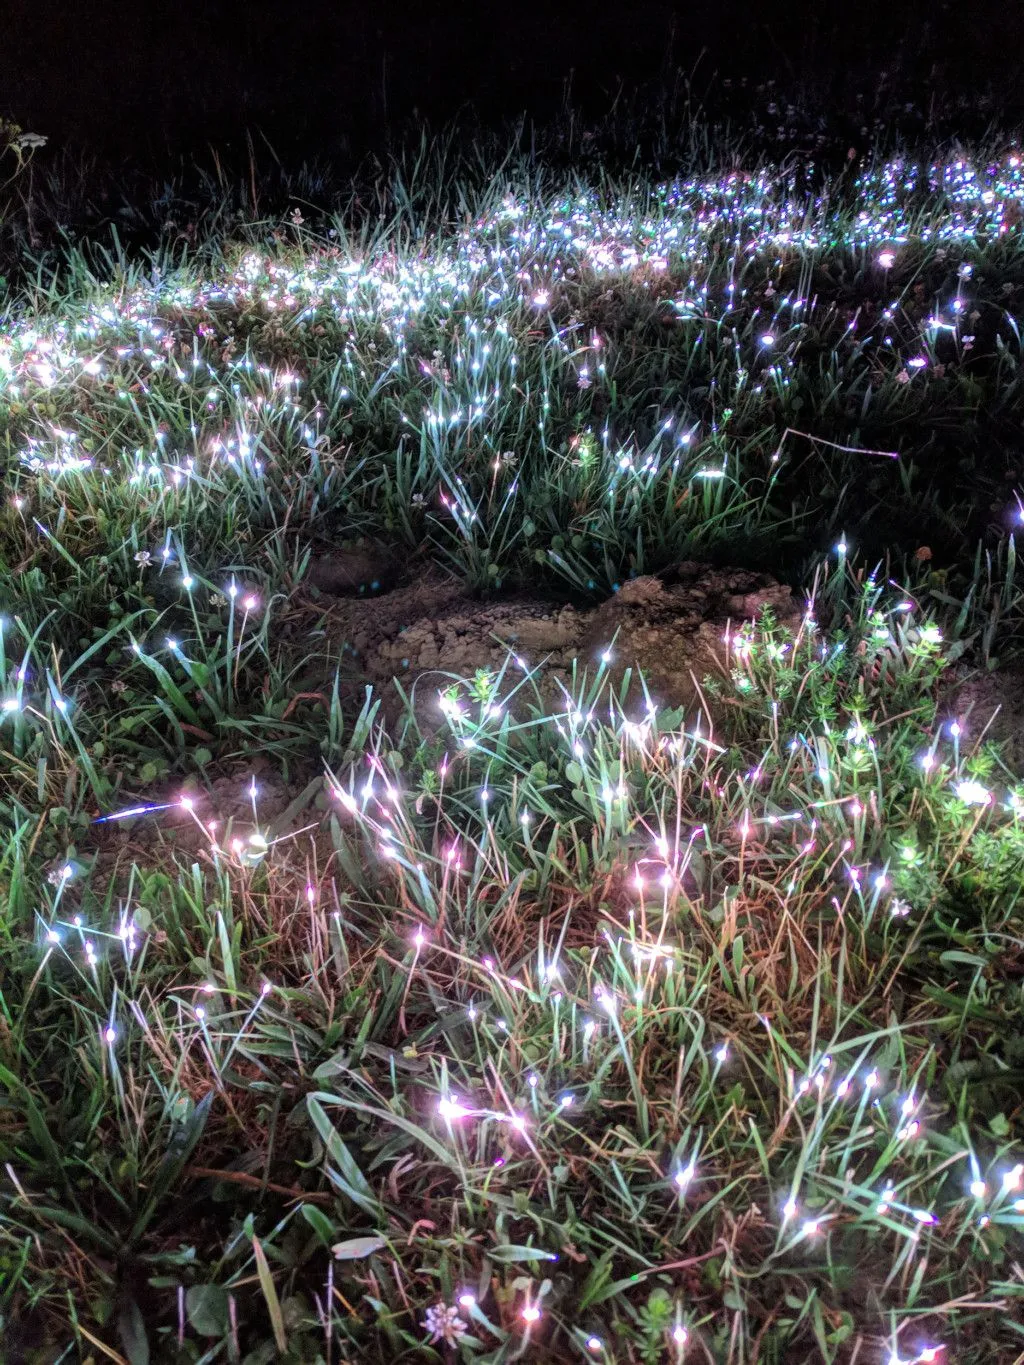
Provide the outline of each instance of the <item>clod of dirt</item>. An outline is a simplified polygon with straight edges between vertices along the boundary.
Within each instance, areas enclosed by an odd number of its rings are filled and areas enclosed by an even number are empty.
[[[378,677],[411,675],[435,669],[470,676],[478,669],[494,667],[504,660],[510,650],[532,665],[544,662],[547,667],[567,667],[578,644],[585,615],[572,607],[520,601],[486,604],[471,601],[457,604],[445,615],[416,621],[401,631],[393,640],[382,642],[369,659]]]
[[[649,575],[629,582],[594,613],[583,636],[583,652],[591,656],[612,647],[613,666],[620,672],[626,668],[639,668],[660,700],[674,704],[691,702],[696,697],[702,677],[720,673],[725,626],[759,618],[764,609],[770,609],[779,623],[796,631],[801,611],[790,589],[768,575],[744,570],[721,569],[690,562],[679,565],[668,581]]]

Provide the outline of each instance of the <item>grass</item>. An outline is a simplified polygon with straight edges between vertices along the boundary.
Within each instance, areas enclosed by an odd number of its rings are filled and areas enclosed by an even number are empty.
[[[25,273],[0,327],[0,424],[7,496],[0,513],[0,773],[6,832],[0,850],[0,1305],[5,1361],[247,1361],[1007,1361],[1024,1359],[1021,1311],[1024,789],[978,717],[952,709],[949,669],[1013,661],[1024,626],[1012,541],[1021,505],[1021,163],[1007,143],[935,158],[881,156],[828,178],[820,169],[696,165],[673,182],[554,172],[528,156],[471,164],[441,140],[380,175],[373,204],[333,218],[308,209],[140,253],[90,243]],[[805,589],[807,612],[795,633],[766,616],[725,633],[722,671],[687,710],[641,693],[601,658],[581,658],[559,704],[540,688],[540,660],[518,659],[470,679],[423,680],[385,715],[308,578],[312,555],[336,545],[384,544],[414,571],[441,564],[485,597],[517,591],[598,603],[629,578],[691,559],[766,567]]]

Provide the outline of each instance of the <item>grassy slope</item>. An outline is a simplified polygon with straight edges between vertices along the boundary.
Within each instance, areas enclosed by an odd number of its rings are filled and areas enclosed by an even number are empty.
[[[1020,793],[974,724],[953,735],[935,701],[943,664],[966,649],[987,660],[1013,650],[1022,627],[1013,571],[1021,409],[1019,165],[1001,148],[953,164],[883,163],[826,185],[808,173],[700,174],[671,185],[564,182],[523,163],[460,186],[429,164],[381,189],[382,226],[288,222],[182,261],[167,251],[137,263],[74,255],[58,283],[42,279],[11,307],[0,340],[0,413],[9,497],[0,511],[4,951],[0,996],[0,1225],[6,1358],[167,1360],[428,1358],[665,1360],[924,1359],[943,1342],[959,1360],[1018,1358],[1021,1022]],[[529,665],[451,685],[429,733],[410,714],[388,735],[351,699],[356,669],[303,585],[311,546],[364,537],[450,568],[485,593],[517,588],[598,600],[626,578],[698,556],[769,566],[808,587],[808,618],[795,640],[765,622],[728,640],[723,721],[623,702],[596,661],[586,659],[562,714],[543,714]],[[297,799],[271,826],[245,776],[255,761]],[[180,782],[228,775],[240,800],[179,805]]]

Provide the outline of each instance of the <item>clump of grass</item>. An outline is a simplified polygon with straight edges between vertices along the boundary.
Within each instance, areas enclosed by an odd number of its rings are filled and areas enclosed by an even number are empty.
[[[839,1361],[858,1343],[917,1360],[943,1341],[962,1356],[1015,1341],[1012,1238],[1024,1219],[1015,1149],[1019,915],[1013,893],[1024,859],[1020,790],[993,779],[992,759],[935,717],[942,634],[876,588],[860,589],[852,624],[826,639],[809,616],[795,639],[765,622],[730,639],[729,723],[626,701],[601,667],[580,674],[561,712],[542,712],[532,676],[515,665],[440,692],[438,734],[397,743],[363,711],[326,785],[327,814],[299,840],[233,842],[187,801],[204,839],[192,868],[168,849],[151,872],[133,860],[127,881],[69,864],[47,883],[33,869],[28,828],[12,836],[5,865],[12,958],[4,1068],[11,1145],[4,1210],[13,1322],[34,1302],[47,1328],[86,1343],[106,1322],[128,1357],[198,1358],[201,1343],[245,1356],[262,1338],[295,1359],[427,1349],[425,1323],[441,1324],[469,1359],[544,1351],[554,1358],[657,1358],[694,1349],[749,1360],[799,1351]],[[67,1321],[62,1285],[73,1265],[88,1285],[89,1320]],[[189,1211],[204,1188],[222,1217]]]
[[[136,261],[76,254],[7,312],[0,341],[0,426],[10,496],[0,512],[3,980],[0,984],[0,1308],[5,1358],[168,1360],[524,1359],[685,1360],[1014,1358],[1019,1352],[1021,929],[1022,790],[997,751],[941,708],[941,674],[957,659],[993,663],[1020,645],[1013,426],[1020,408],[1015,155],[1001,151],[950,164],[880,161],[821,197],[811,180],[767,169],[658,184],[553,182],[510,160],[499,178],[466,188],[458,227],[434,164],[380,191],[396,217],[378,230],[279,223],[277,242],[210,243],[200,256]],[[695,557],[773,566],[807,588],[807,613],[795,634],[766,617],[726,633],[723,672],[685,712],[584,658],[555,706],[524,661],[442,685],[432,714],[418,692],[387,726],[305,586],[318,547],[364,537],[460,575],[483,595],[518,589],[597,601],[628,578]],[[274,817],[263,815],[262,781],[287,789]]]

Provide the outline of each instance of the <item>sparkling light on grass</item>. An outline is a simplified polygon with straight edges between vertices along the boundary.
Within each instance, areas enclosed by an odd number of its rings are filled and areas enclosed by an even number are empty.
[[[498,185],[449,223],[322,240],[251,241],[159,273],[131,268],[4,316],[0,368],[11,498],[2,511],[0,718],[7,845],[0,853],[7,961],[1,1023],[4,1256],[77,1352],[58,1266],[74,1267],[84,1329],[118,1352],[137,1321],[111,1266],[145,1264],[152,1341],[242,1358],[251,1336],[290,1335],[296,1360],[422,1351],[683,1360],[762,1351],[793,1360],[867,1341],[879,1359],[932,1360],[981,1340],[1018,1350],[1021,1129],[1015,1102],[1024,831],[1014,779],[982,745],[984,716],[949,722],[936,701],[947,662],[1020,629],[1009,530],[996,525],[966,589],[915,544],[886,545],[887,581],[861,562],[871,507],[928,518],[947,536],[963,510],[918,496],[920,471],[903,447],[999,397],[1013,418],[1020,351],[1010,294],[995,309],[990,282],[1013,266],[1023,176],[1018,159],[880,160],[834,194],[769,168],[594,190]],[[386,700],[364,697],[357,642],[309,579],[308,553],[341,527],[492,594],[530,586],[588,601],[626,592],[631,574],[799,543],[808,601],[787,628],[765,617],[713,628],[721,665],[682,708],[619,683],[629,653],[606,632],[553,674],[539,644],[462,680],[430,673]],[[809,287],[824,262],[880,306],[858,310]]]

